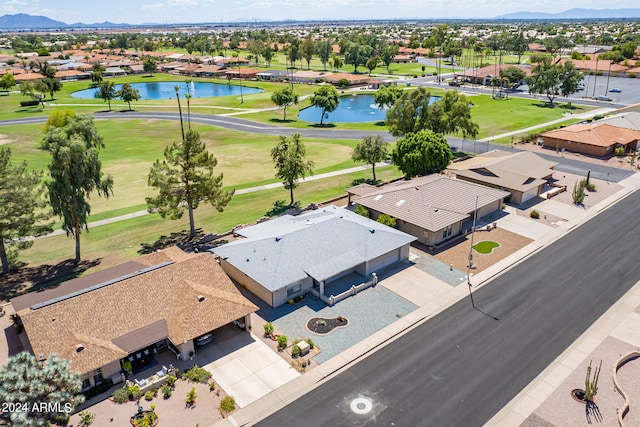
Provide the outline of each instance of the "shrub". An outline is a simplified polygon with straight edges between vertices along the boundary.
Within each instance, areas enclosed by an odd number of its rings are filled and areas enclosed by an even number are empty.
[[[126,387],[119,388],[115,390],[112,396],[113,401],[120,404],[124,403],[128,401],[129,401],[129,392],[128,387],[124,386]]]
[[[309,339],[306,339],[306,341],[309,345],[310,349],[313,349],[315,345],[312,339],[311,338],[307,338]]]
[[[370,218],[370,214],[368,210],[363,206],[358,204],[355,209],[354,212],[357,214],[366,218]]]
[[[222,399],[221,400],[219,406],[220,411],[226,414],[231,413],[235,408],[236,404],[235,400],[233,396],[227,396]]]
[[[209,371],[196,365],[184,372],[183,377],[193,382],[202,383],[207,383],[210,378],[212,374]]]
[[[585,180],[581,180],[580,182],[576,181],[572,193],[572,199],[575,204],[579,204],[583,203],[585,196]]]
[[[274,327],[272,323],[270,322],[268,322],[263,325],[264,331],[264,335],[267,336],[272,336],[274,332]]]
[[[636,73],[629,73],[628,76],[630,78],[636,78]]]
[[[150,401],[154,399],[153,398],[157,396],[157,389],[152,389],[145,392],[144,397],[146,401]]]
[[[129,399],[134,400],[139,400],[141,395],[140,387],[139,386],[134,384],[128,387],[128,391]]]
[[[615,149],[615,155],[621,157],[625,155],[625,148],[621,146]]]
[[[214,391],[216,386],[214,381],[212,381],[209,385],[209,389],[210,391]]]
[[[81,425],[86,426],[87,426],[91,425],[95,418],[95,414],[86,411],[82,411],[78,414],[81,422]]]
[[[596,190],[596,185],[592,182],[587,183],[589,184],[585,184],[585,188],[590,192],[595,192]]]
[[[530,217],[534,219],[539,219],[540,217],[540,215],[538,211],[534,210],[530,212]]]
[[[185,403],[190,406],[194,404],[196,400],[197,396],[197,394],[194,386],[190,391],[186,394]]]
[[[292,357],[297,357],[299,356],[301,352],[300,347],[296,344],[294,344],[291,349]]]
[[[282,350],[287,347],[288,339],[286,336],[287,335],[282,335],[280,336],[279,336],[277,341],[278,345],[278,350]]]
[[[603,116],[605,115],[598,114],[594,116],[593,119],[596,120],[600,120],[605,117]]]
[[[165,399],[166,399],[170,398],[173,390],[172,387],[167,384],[164,384],[161,389],[162,392]]]
[[[396,219],[387,214],[381,214],[376,221],[380,223],[388,226],[394,228],[396,227]]]
[[[170,387],[173,388],[175,384],[176,380],[177,382],[177,377],[172,375],[168,376],[166,384]]]

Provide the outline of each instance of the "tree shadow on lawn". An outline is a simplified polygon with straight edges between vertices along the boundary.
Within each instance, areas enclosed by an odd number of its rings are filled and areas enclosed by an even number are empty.
[[[309,127],[325,129],[323,128],[334,128],[337,126],[333,123],[325,123],[321,125],[321,124],[316,123],[314,124],[310,124]]]
[[[141,249],[138,250],[138,253],[144,255],[172,246],[176,245],[182,249],[188,250],[202,243],[206,243],[207,242],[202,242],[205,238],[203,230],[200,228],[196,228],[196,235],[192,240],[189,230],[182,230],[178,232],[173,232],[168,236],[164,235],[160,236],[157,240],[151,243],[141,243]]]
[[[89,269],[98,266],[101,262],[103,258],[97,258],[90,260],[82,260],[78,262],[72,259],[62,261],[54,265],[50,264],[44,264],[28,267],[19,268],[6,274],[0,275],[0,300],[7,300],[23,294],[34,291],[42,291],[56,286],[62,282],[76,278]]]
[[[289,123],[293,123],[298,121],[294,119],[285,119],[287,120],[276,118],[273,118],[269,119],[269,122],[282,124]]]

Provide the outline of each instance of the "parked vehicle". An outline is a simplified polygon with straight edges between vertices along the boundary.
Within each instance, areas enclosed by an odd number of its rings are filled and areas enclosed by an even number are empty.
[[[622,91],[621,89],[617,88],[613,88],[609,90],[609,92],[616,93],[621,93]]]
[[[209,333],[196,338],[195,343],[198,346],[202,346],[207,344],[213,341],[214,337],[213,333]]]

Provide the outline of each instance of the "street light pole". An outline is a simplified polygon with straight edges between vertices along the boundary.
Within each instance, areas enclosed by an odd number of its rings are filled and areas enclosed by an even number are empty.
[[[469,294],[471,300],[472,306],[475,310],[475,305],[471,289],[472,285],[470,281],[470,271],[473,265],[473,253],[472,255],[475,230],[477,218],[478,203],[479,195],[477,195],[476,198],[474,214],[472,226],[472,233],[469,254],[468,258],[467,273],[467,282]]]
[[[472,306],[475,310],[476,307],[474,302],[473,295],[471,290],[472,286],[470,279],[470,271],[473,266],[473,250],[475,231],[477,219],[478,205],[480,196],[485,195],[490,197],[494,197],[502,204],[502,198],[487,193],[485,194],[480,194],[476,196],[475,208],[474,213],[472,227],[472,232],[469,252],[467,270],[467,282],[469,294],[471,300]],[[500,209],[502,209],[502,205],[499,206]]]

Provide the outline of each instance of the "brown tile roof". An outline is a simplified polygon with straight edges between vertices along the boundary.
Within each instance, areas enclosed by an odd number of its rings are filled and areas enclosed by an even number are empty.
[[[195,254],[179,254],[177,248],[148,255],[135,260],[144,266],[174,259],[175,263],[36,309],[26,308],[19,313],[35,355],[47,356],[53,353],[70,360],[73,369],[82,373],[86,373],[126,356],[135,345],[126,336],[147,328],[156,331],[139,345],[138,349],[157,341],[160,329],[151,325],[161,325],[164,319],[169,339],[177,345],[227,324],[234,320],[256,311],[257,307],[241,295],[235,286],[209,253]],[[78,345],[85,347],[82,351],[75,351]]]
[[[636,130],[621,128],[605,123],[593,123],[584,125],[577,124],[546,132],[541,134],[542,137],[554,138],[589,145],[604,147],[620,144],[625,145],[640,140],[640,131]]]
[[[457,72],[454,74],[463,76],[479,78],[484,78],[489,75],[494,76],[499,76],[500,71],[502,71],[512,67],[518,68],[524,72],[526,76],[531,76],[531,69],[528,67],[510,64],[496,64],[483,67],[476,70],[474,69],[469,69],[462,72]]]
[[[494,203],[497,198],[503,199],[510,194],[507,192],[464,181],[453,179],[440,175],[430,175],[406,181],[400,181],[383,187],[378,191],[370,193],[358,199],[357,203],[433,232],[440,230],[459,221],[467,219],[475,211],[476,197],[478,197],[478,208]]]
[[[588,70],[609,71],[615,72],[628,70],[626,69],[629,68],[609,60],[582,60],[568,59],[564,59],[560,61],[563,63],[569,61],[573,62],[575,68],[579,70]]]
[[[38,73],[24,73],[22,74],[18,74],[14,75],[14,77],[15,81],[20,82],[18,81],[35,80],[42,79],[44,76]]]
[[[344,79],[348,80],[351,84],[356,83],[367,83],[372,79],[367,75],[356,75],[348,73],[336,73],[332,74],[323,77],[324,80],[331,83],[337,83],[339,80]]]
[[[459,162],[452,164],[447,168],[456,175],[474,179],[479,182],[500,186],[511,190],[526,191],[545,183],[543,179],[552,174],[554,168],[558,163],[546,160],[531,152],[510,153],[502,150],[494,150],[487,153]]]

